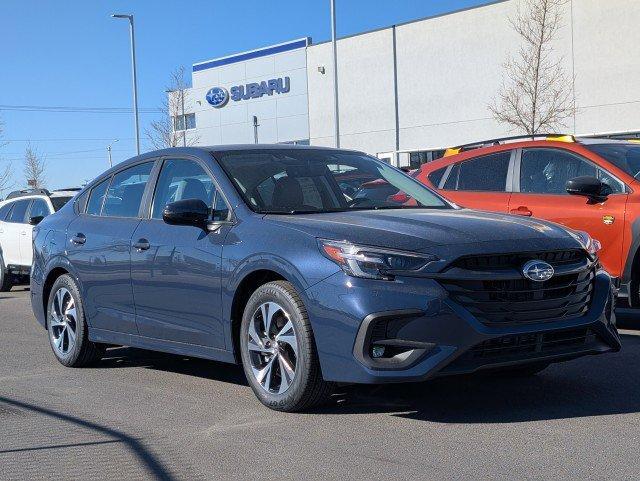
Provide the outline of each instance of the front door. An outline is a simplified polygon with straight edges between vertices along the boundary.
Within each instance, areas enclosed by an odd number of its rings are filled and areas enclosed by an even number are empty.
[[[509,201],[511,194],[508,190],[508,184],[512,151],[506,151],[487,155],[469,160],[453,165],[451,170],[443,186],[442,195],[463,207],[474,209],[505,213],[508,209]]]
[[[84,308],[92,328],[124,333],[137,334],[130,270],[131,259],[130,254],[131,238],[140,220],[139,213],[146,184],[154,162],[147,162],[126,169],[96,185],[91,191],[85,212],[80,214],[68,227],[68,258],[82,282]]]
[[[31,266],[33,257],[32,235],[33,227],[30,223],[25,223],[21,231],[19,240],[22,265]],[[26,221],[33,217],[47,217],[51,212],[49,206],[45,200],[41,198],[36,198],[32,201],[26,216]]]
[[[25,248],[23,239],[27,237],[27,229],[31,228],[28,224],[26,215],[32,199],[24,199],[15,201],[2,227],[3,232],[2,234],[3,242],[2,246],[4,262],[6,266],[12,265],[19,266],[29,265],[24,262],[22,251]],[[29,235],[29,242],[32,237]],[[29,251],[32,246],[29,244]]]
[[[511,194],[510,212],[517,215],[532,216],[555,222],[574,229],[588,232],[592,237],[601,241],[603,248],[599,255],[605,269],[615,276],[620,276],[622,268],[622,253],[627,195],[623,184],[585,159],[575,154],[558,149],[549,148],[523,149],[520,163],[519,192]],[[585,197],[569,195],[566,191],[566,181],[579,176],[591,176],[599,178],[611,186],[613,193],[605,202],[592,204]]]
[[[132,281],[135,300],[137,324],[141,335],[152,338],[225,349],[221,302],[221,261],[223,242],[230,227],[224,223],[216,232],[209,232],[199,227],[166,224],[162,219],[162,211],[165,205],[178,200],[199,199],[212,207],[212,220],[226,221],[229,211],[206,168],[195,160],[167,159],[163,164],[156,186],[149,219],[142,220],[135,231],[132,241]]]

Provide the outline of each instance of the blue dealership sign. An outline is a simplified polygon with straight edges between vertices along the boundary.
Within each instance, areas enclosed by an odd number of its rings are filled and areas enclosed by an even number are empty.
[[[218,87],[214,87],[209,90],[206,95],[206,99],[209,104],[216,108],[220,108],[225,106],[229,100],[229,93],[226,88]]]
[[[230,99],[235,102],[244,100],[260,98],[265,95],[272,96],[275,94],[282,94],[290,92],[291,84],[289,76],[284,78],[271,79],[257,83],[249,83],[245,85],[239,85],[230,87],[229,91],[222,87],[214,87],[207,92],[206,98],[209,103],[216,108],[220,108],[227,104]]]

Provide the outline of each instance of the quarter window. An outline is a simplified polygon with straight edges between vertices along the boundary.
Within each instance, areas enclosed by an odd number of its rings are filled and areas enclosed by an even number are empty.
[[[7,217],[7,216],[13,205],[13,203],[8,203],[1,207],[0,208],[0,221],[4,221]]]
[[[25,223],[25,218],[27,210],[31,201],[32,200],[26,199],[24,200],[16,201],[12,210],[8,217],[8,222],[17,223]]]
[[[211,178],[199,164],[191,160],[173,159],[164,162],[157,184],[154,196],[152,214],[152,218],[161,220],[164,207],[168,204],[179,200],[194,199],[202,200],[210,208],[213,206],[216,189]]]
[[[580,176],[587,176],[598,177],[596,167],[578,156],[568,152],[557,149],[524,149],[522,153],[520,180],[520,191],[524,193],[566,194],[566,184],[568,180]]]
[[[131,218],[138,217],[141,204],[146,185],[153,166],[153,162],[148,162],[128,168],[114,175],[106,196],[102,213],[103,216],[121,217]]]
[[[108,178],[93,188],[91,192],[86,211],[87,214],[94,215],[100,215],[101,210],[103,203],[104,198],[109,184],[110,178]]]
[[[428,175],[428,178],[431,183],[435,188],[439,188],[439,186],[440,182],[448,167],[444,167],[433,172]]]

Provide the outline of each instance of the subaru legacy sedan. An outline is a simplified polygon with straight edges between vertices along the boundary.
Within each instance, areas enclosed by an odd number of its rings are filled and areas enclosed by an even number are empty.
[[[169,149],[148,153],[119,164],[90,183],[74,200],[33,229],[32,305],[38,322],[47,330],[53,353],[64,366],[77,367],[97,362],[110,346],[129,346],[241,364],[255,394],[266,406],[283,411],[305,410],[324,402],[338,383],[382,383],[426,380],[438,376],[498,370],[533,375],[551,363],[621,349],[613,311],[613,291],[610,276],[599,267],[596,244],[587,234],[539,220],[460,209],[401,171],[360,152],[325,148],[259,145]],[[397,191],[397,195],[368,197],[352,185],[354,179],[363,184],[381,183]]]

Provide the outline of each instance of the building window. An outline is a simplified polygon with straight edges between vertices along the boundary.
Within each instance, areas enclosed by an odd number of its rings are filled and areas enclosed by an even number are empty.
[[[409,165],[411,169],[417,169],[423,164],[436,160],[444,156],[445,150],[433,150],[429,151],[418,151],[409,153]]]
[[[173,117],[174,121],[174,130],[177,131],[185,130],[185,122],[186,124],[186,130],[192,129],[196,129],[195,113],[188,113],[190,114],[180,115]]]

